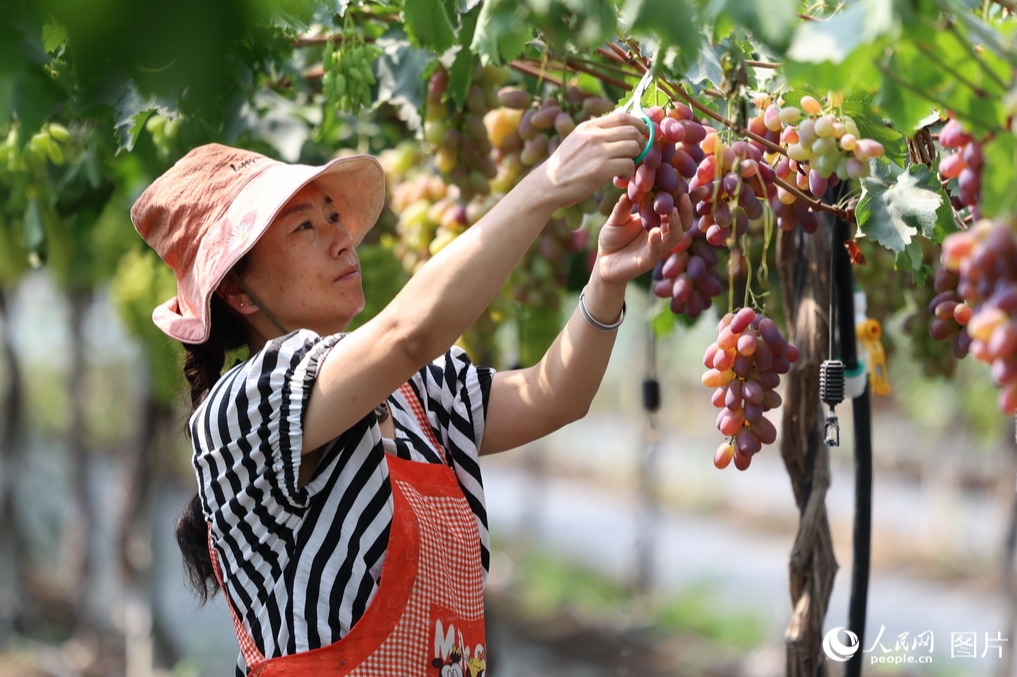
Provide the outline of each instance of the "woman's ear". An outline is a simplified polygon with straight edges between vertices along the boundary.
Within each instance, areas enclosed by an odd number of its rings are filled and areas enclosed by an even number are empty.
[[[223,298],[231,309],[243,315],[250,315],[258,311],[257,306],[246,292],[228,275],[220,284],[215,292]]]

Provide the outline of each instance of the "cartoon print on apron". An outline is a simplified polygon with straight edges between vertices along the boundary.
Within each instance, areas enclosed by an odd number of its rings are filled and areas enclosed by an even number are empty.
[[[442,464],[415,462],[387,454],[394,508],[387,552],[378,589],[366,611],[343,638],[330,646],[270,659],[264,658],[234,609],[228,595],[224,593],[250,677],[316,677],[321,675],[359,677],[425,676],[436,677],[485,677],[486,655],[480,539],[475,516],[463,494],[444,447],[438,441],[421,404],[408,383],[399,389],[431,444],[447,461]],[[209,549],[219,586],[226,591],[210,533]]]

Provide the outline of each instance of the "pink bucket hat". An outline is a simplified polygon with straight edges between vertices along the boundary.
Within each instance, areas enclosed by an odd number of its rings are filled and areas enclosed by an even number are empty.
[[[343,156],[318,167],[283,163],[254,152],[211,143],[194,149],[156,180],[144,192],[132,207],[131,218],[138,232],[173,270],[177,280],[177,295],[153,310],[153,322],[169,336],[185,343],[199,344],[210,336],[210,298],[230,269],[252,248],[291,197],[312,181],[335,203],[342,222],[355,243],[359,243],[378,218],[385,203],[384,172],[378,159],[367,155]]]

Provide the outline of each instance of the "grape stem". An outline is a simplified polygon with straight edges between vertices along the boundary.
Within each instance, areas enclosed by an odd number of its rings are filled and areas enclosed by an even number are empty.
[[[290,44],[295,48],[321,45],[330,42],[334,44],[341,44],[350,39],[350,38],[342,34],[334,34],[336,35],[312,36],[306,36],[297,38]],[[361,36],[356,40],[366,43],[372,43],[376,40],[372,37]]]
[[[821,211],[835,215],[849,222],[855,222],[854,210],[850,209],[843,209],[828,205],[815,198],[809,196],[796,187],[786,182],[782,179],[774,177],[774,184],[793,194],[798,199],[805,201],[815,211]]]
[[[754,60],[747,60],[742,61],[745,65],[759,68],[778,69],[782,64],[778,62],[769,62]]]
[[[575,56],[571,56],[567,57],[569,64],[584,64],[590,67],[594,67],[612,72],[625,77],[639,77],[639,73],[635,71],[619,67],[612,63],[605,63]],[[591,73],[590,74],[600,78],[599,74]]]
[[[596,78],[605,83],[621,89],[629,89],[629,85],[623,81],[608,75],[596,71],[586,64],[575,60],[570,57],[567,57],[561,64],[562,69],[569,69],[588,74]],[[623,74],[632,76],[636,74],[621,71]]]

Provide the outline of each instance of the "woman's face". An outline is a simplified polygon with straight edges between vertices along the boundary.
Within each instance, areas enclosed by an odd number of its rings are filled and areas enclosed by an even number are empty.
[[[343,331],[354,316],[363,310],[365,303],[358,256],[353,241],[342,224],[343,215],[337,211],[337,206],[313,182],[294,195],[250,252],[250,265],[243,280],[261,306],[289,331],[306,328],[325,335]]]

